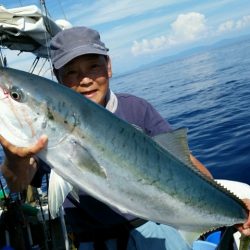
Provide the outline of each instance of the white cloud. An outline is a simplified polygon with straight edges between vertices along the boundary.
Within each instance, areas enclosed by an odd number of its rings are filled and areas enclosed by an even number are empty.
[[[247,16],[244,16],[240,19],[237,21],[236,20],[236,25],[235,25],[237,29],[243,29],[249,26],[250,26],[250,15],[245,15]]]
[[[206,23],[205,16],[202,14],[195,12],[191,12],[186,14],[181,14],[177,17],[176,21],[171,24],[171,25],[173,32],[175,38],[179,40],[186,41],[195,40],[201,36],[206,30]]]
[[[216,27],[208,27],[206,19],[203,14],[196,12],[190,12],[186,14],[179,14],[175,21],[171,25],[171,30],[169,34],[149,39],[145,38],[139,41],[135,40],[131,49],[133,55],[137,55],[153,53],[161,50],[170,48],[175,45],[185,44],[199,40],[204,38],[208,38],[210,39],[216,36],[219,36],[226,33],[237,31],[245,29],[250,26],[250,15],[246,15],[236,21],[231,19],[221,23]]]
[[[217,30],[217,35],[219,35],[223,33],[231,32],[232,31],[244,29],[249,26],[250,26],[250,15],[246,15],[239,19],[235,21],[236,20],[228,20],[220,24]]]
[[[222,33],[230,31],[234,28],[234,22],[233,20],[229,20],[219,25],[218,29],[218,33]]]
[[[150,53],[159,50],[168,48],[174,45],[185,43],[197,40],[204,36],[207,30],[205,15],[195,12],[190,12],[190,13],[178,15],[177,19],[171,24],[171,29],[170,34],[163,36],[157,37],[150,39],[143,39],[140,41],[134,41],[131,50],[134,55],[144,54],[145,53]]]
[[[151,39],[144,39],[140,42],[136,41],[133,42],[133,45],[131,49],[133,54],[136,55],[148,53],[159,50],[159,49],[169,47],[172,45],[176,44],[176,42],[173,38],[165,36],[160,36],[162,37],[158,37]]]

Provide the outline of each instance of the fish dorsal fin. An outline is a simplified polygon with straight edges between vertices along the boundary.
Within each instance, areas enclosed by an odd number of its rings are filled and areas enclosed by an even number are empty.
[[[169,152],[177,158],[187,165],[191,167],[194,167],[190,159],[190,152],[187,141],[187,129],[185,128],[182,128],[175,130],[165,133],[157,135],[153,138],[158,144]]]

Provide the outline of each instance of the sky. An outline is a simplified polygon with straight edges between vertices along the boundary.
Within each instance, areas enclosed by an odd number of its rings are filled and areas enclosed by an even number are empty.
[[[95,29],[99,31],[104,42],[109,49],[109,53],[112,61],[113,73],[118,75],[158,60],[163,57],[171,56],[194,47],[209,45],[224,39],[238,37],[242,35],[250,34],[250,0],[111,0],[44,0],[51,18],[54,20],[65,19],[75,26],[84,25]],[[30,66],[30,58],[25,54],[23,58],[16,53],[4,51],[5,54],[9,55],[9,66],[25,68],[26,64]],[[41,8],[40,1],[24,0],[0,0],[0,3],[6,8],[12,8],[34,4]]]

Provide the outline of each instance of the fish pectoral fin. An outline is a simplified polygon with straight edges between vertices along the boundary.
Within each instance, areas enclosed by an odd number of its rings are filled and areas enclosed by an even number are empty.
[[[83,170],[90,172],[95,175],[106,179],[107,177],[106,171],[105,168],[100,165],[95,159],[89,149],[80,144],[78,141],[74,140],[73,142],[74,144],[73,149],[74,147],[74,152],[70,160],[74,165],[82,169]]]
[[[73,190],[73,186],[69,183],[66,181],[52,169],[51,169],[49,185],[48,196],[48,200],[49,210],[52,218],[56,218],[58,215],[59,210],[63,203],[67,195]]]
[[[179,129],[165,133],[154,136],[153,138],[158,144],[187,165],[194,167],[191,161],[190,156],[190,152],[187,141],[187,129],[185,128],[181,128]]]

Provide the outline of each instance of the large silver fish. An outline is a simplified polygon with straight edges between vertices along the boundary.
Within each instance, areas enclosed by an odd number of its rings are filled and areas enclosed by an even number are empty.
[[[47,148],[40,153],[39,157],[49,164],[53,170],[70,183],[103,202],[121,211],[149,220],[174,226],[176,228],[191,231],[206,231],[212,228],[241,223],[246,220],[247,214],[244,204],[235,196],[215,182],[202,175],[192,164],[189,159],[189,153],[184,129],[151,138],[133,126],[115,116],[110,112],[77,93],[61,85],[44,78],[17,70],[4,68],[0,70],[0,134],[17,146],[31,146],[43,133],[49,136]]]

